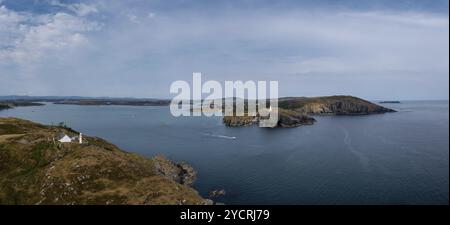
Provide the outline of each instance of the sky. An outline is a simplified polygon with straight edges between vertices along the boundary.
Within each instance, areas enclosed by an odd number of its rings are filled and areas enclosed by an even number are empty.
[[[226,1],[148,0],[69,0],[0,0],[0,95],[32,95],[138,97],[170,98],[170,84],[177,80],[192,81],[192,72],[201,72],[204,80],[279,81],[279,96],[305,96],[352,95],[372,100],[449,99],[449,0],[326,0],[322,1],[304,0],[283,0],[279,1],[257,0]]]

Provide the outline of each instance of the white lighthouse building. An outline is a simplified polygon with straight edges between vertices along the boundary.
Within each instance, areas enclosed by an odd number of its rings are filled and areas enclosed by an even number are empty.
[[[60,134],[59,138],[58,139],[59,142],[64,143],[71,143],[72,141],[76,141],[77,138],[80,145],[81,144],[83,143],[83,137],[82,132],[81,134],[80,132],[78,137],[74,136],[75,137],[69,137],[68,135],[64,134]]]

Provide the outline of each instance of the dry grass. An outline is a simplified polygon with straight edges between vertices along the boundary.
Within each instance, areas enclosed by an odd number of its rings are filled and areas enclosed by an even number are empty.
[[[204,204],[205,200],[194,190],[188,186],[179,184],[156,173],[153,160],[121,150],[114,145],[98,138],[85,136],[87,144],[53,142],[53,137],[62,132],[75,135],[72,130],[66,128],[45,126],[28,121],[11,118],[0,118],[0,204]]]

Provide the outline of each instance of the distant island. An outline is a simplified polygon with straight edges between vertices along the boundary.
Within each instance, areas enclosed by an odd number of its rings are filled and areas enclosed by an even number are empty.
[[[169,204],[173,205],[188,204],[212,204],[211,200],[202,198],[190,185],[194,182],[196,174],[193,168],[185,163],[172,162],[161,156],[148,159],[136,154],[125,152],[109,142],[95,137],[83,136],[83,143],[61,143],[55,138],[62,134],[75,137],[79,133],[65,126],[47,126],[25,120],[13,118],[0,118],[0,204],[106,204]]]
[[[10,109],[15,107],[32,106],[40,106],[45,104],[35,102],[23,101],[1,101],[0,99],[0,110]]]
[[[15,107],[26,106],[38,106],[45,105],[41,102],[46,102],[56,104],[79,105],[114,105],[137,106],[168,106],[171,101],[166,99],[135,98],[112,98],[102,97],[98,98],[90,97],[70,97],[42,96],[0,96],[0,110],[10,109]]]
[[[378,103],[383,104],[398,104],[402,102],[398,101],[381,101]]]
[[[366,100],[352,96],[326,96],[324,97],[291,97],[283,98],[279,99],[279,107],[282,108],[297,111],[295,112],[304,113],[310,115],[364,115],[386,113],[391,112],[395,112],[397,111],[387,108],[383,107]]]
[[[55,101],[52,103],[57,104],[82,105],[114,105],[135,106],[167,106],[169,105],[171,101],[169,100],[156,100],[158,99],[150,100],[144,100],[132,99],[134,100],[127,99],[129,100],[123,99],[82,99],[80,100],[65,100]]]
[[[316,120],[310,116],[319,115],[364,115],[386,113],[391,112],[395,112],[395,110],[383,107],[357,97],[349,96],[327,96],[323,97],[290,97],[280,98],[278,101],[279,115],[277,127],[295,127],[305,125],[312,125]],[[222,121],[225,125],[233,127],[254,125],[258,123],[260,118],[257,116],[225,116]]]

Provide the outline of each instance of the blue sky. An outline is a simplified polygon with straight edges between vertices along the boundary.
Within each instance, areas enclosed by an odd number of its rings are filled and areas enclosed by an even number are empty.
[[[371,99],[448,99],[449,89],[449,4],[447,0],[387,1],[363,0],[293,1],[193,1],[95,0],[91,1],[33,0],[0,0],[0,95],[65,95],[131,97],[170,97],[169,86],[175,80],[190,80],[193,72],[202,72],[204,80],[279,80],[280,96],[313,96],[345,94]]]

